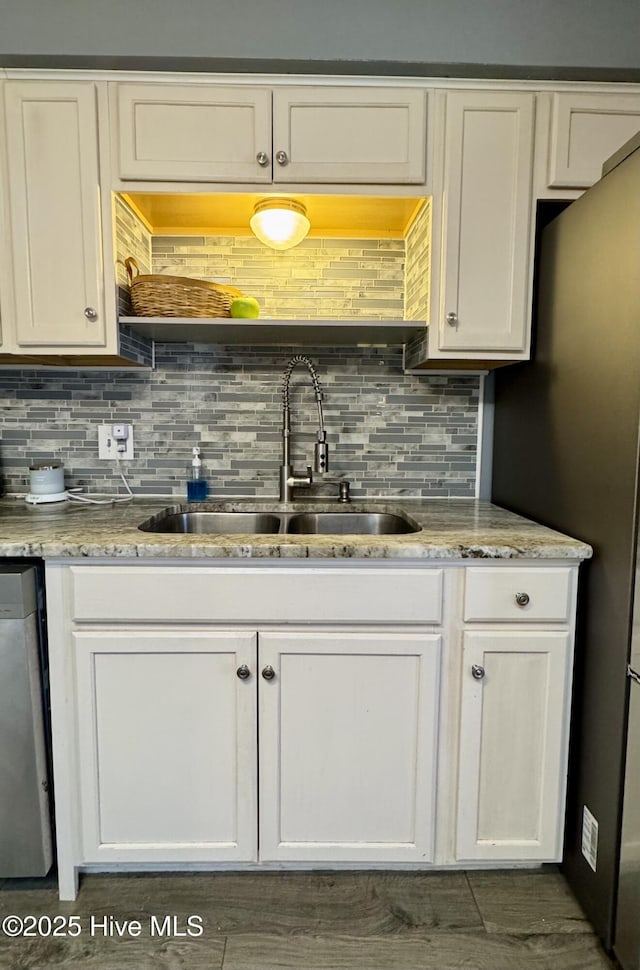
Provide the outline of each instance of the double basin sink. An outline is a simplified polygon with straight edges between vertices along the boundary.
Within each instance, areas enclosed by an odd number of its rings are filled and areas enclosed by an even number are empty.
[[[143,531],[156,533],[233,535],[241,534],[338,535],[389,535],[419,532],[421,527],[406,514],[375,511],[264,511],[255,512],[243,511],[189,510],[169,508],[145,521],[138,528]]]

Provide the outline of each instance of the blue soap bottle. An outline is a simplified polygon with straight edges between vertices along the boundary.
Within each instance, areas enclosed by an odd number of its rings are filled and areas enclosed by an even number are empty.
[[[191,463],[190,476],[187,482],[187,495],[188,501],[205,501],[208,495],[208,484],[204,476],[200,454],[200,448],[196,446],[192,448],[193,459]]]

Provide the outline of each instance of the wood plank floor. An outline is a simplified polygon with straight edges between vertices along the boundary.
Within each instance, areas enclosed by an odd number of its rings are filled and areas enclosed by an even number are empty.
[[[39,927],[46,934],[54,917],[78,916],[82,932],[76,937],[46,935],[12,939],[0,933],[0,970],[211,970],[558,970],[612,970],[612,966],[560,873],[553,867],[528,871],[428,873],[265,873],[85,875],[75,904],[58,902],[55,879],[0,881],[0,920],[10,915],[43,917]],[[201,916],[203,935],[188,936],[188,916]],[[140,936],[118,935],[126,920],[139,920]],[[159,935],[165,916],[176,917],[166,927],[177,934]]]

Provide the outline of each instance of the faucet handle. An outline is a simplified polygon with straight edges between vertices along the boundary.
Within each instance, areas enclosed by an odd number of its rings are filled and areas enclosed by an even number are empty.
[[[326,440],[318,440],[315,445],[315,469],[318,473],[323,474],[327,472],[329,468],[329,460],[328,445]]]

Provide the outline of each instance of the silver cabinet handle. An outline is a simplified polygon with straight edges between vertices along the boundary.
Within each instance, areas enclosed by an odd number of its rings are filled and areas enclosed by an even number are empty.
[[[265,167],[269,164],[269,157],[267,153],[263,151],[257,152],[256,159],[260,166]]]
[[[288,164],[289,160],[287,153],[281,150],[276,153],[275,157],[278,164],[282,166],[286,166]]]
[[[263,668],[262,672],[262,676],[265,680],[270,681],[274,679],[276,675],[272,665],[268,665]]]
[[[530,602],[530,597],[528,593],[524,592],[519,592],[515,594],[515,600],[518,606],[523,607],[527,606]]]
[[[243,680],[247,680],[250,676],[251,673],[249,667],[245,664],[243,664],[238,667],[236,672],[239,679]]]
[[[447,323],[451,326],[456,326],[458,322],[458,318],[456,312],[450,311],[452,312],[447,313],[446,318]]]
[[[482,680],[485,676],[485,670],[483,666],[474,664],[471,668],[471,672],[474,679],[478,680]]]
[[[89,306],[84,309],[84,314],[87,319],[91,321],[97,320],[98,314],[95,308]]]

